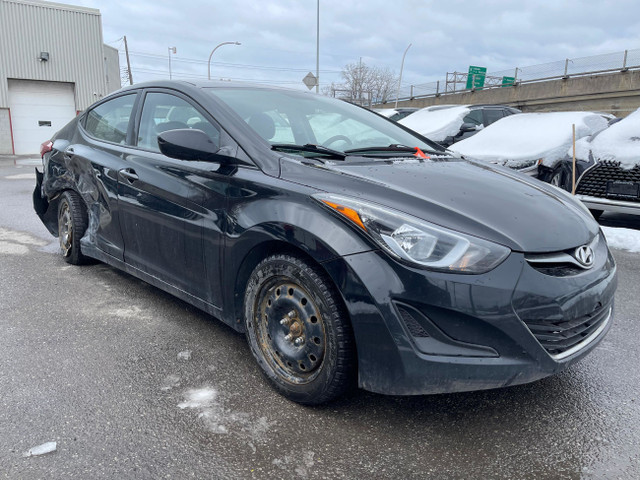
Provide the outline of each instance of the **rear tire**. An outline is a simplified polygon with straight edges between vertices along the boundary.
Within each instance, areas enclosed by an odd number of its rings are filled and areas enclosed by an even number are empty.
[[[351,325],[339,295],[329,278],[318,268],[295,256],[284,254],[276,254],[265,259],[256,266],[248,281],[244,302],[244,313],[247,339],[252,352],[264,375],[278,392],[291,400],[302,404],[313,405],[327,402],[343,394],[354,382],[356,370],[355,347]]]
[[[83,201],[77,193],[68,189],[62,194],[58,203],[58,232],[62,256],[67,263],[78,265],[88,263],[90,259],[82,254],[80,246],[80,240],[86,231],[88,224],[86,207]]]

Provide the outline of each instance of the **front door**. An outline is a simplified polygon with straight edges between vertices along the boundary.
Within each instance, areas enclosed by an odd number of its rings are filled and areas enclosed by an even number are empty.
[[[203,202],[200,169],[214,171],[220,166],[214,163],[184,161],[165,157],[159,150],[156,137],[163,131],[182,128],[195,128],[204,131],[219,145],[220,131],[195,104],[185,97],[164,91],[148,91],[145,95],[134,145],[125,157],[126,165],[118,173],[118,193],[121,227],[125,245],[124,258],[126,263],[176,288],[216,306],[220,304],[218,272],[221,240],[220,224],[212,224],[211,212],[202,204],[213,205],[220,210],[224,210],[225,198],[224,189],[207,189],[207,201]],[[206,245],[214,244],[215,252],[205,252],[205,222],[207,235],[217,237],[207,239]]]

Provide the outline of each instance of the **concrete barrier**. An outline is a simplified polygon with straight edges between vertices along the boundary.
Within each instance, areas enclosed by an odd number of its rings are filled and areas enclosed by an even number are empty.
[[[525,112],[564,111],[601,111],[623,117],[640,107],[640,71],[622,71],[616,73],[595,75],[521,84],[511,87],[501,87],[458,93],[443,94],[437,97],[418,98],[399,102],[398,107],[422,107],[445,104],[504,104],[518,108]],[[379,108],[391,108],[393,103],[375,106]]]

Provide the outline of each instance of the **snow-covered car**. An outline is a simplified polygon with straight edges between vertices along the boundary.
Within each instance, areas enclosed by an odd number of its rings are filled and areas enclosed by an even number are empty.
[[[399,108],[392,108],[374,109],[375,112],[390,119],[394,121],[398,121],[415,112],[419,110],[418,108],[414,107],[401,107]]]
[[[566,155],[567,149],[572,145],[572,124],[576,126],[576,139],[586,137],[605,129],[610,121],[601,114],[590,112],[551,112],[549,113],[522,113],[505,118],[484,129],[476,135],[455,144],[451,149],[465,156],[498,164],[535,176],[538,174],[538,165],[542,164],[552,168]]]
[[[640,108],[627,117],[613,124],[599,133],[576,142],[576,195],[591,211],[596,218],[604,211],[613,211],[640,215]],[[572,149],[568,150],[564,159],[543,178],[548,181],[569,191],[573,188],[573,170]]]
[[[474,135],[481,130],[506,116],[521,112],[517,109],[502,105],[437,105],[423,108],[399,121],[403,125],[428,138],[446,147]]]

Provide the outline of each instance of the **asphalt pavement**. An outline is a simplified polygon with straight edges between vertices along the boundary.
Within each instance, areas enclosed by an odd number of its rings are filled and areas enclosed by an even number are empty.
[[[271,390],[258,371],[243,337],[204,313],[143,282],[103,264],[78,267],[67,265],[57,253],[57,242],[42,225],[31,208],[35,159],[0,158],[0,479],[301,478],[437,478],[636,479],[640,477],[640,288],[640,254],[613,250],[619,269],[616,316],[609,334],[591,355],[561,374],[531,384],[483,392],[413,397],[392,397],[357,391],[327,406],[311,408],[291,403]],[[600,223],[640,229],[640,217],[604,214]],[[24,456],[31,448],[56,441],[56,451],[40,456]]]

